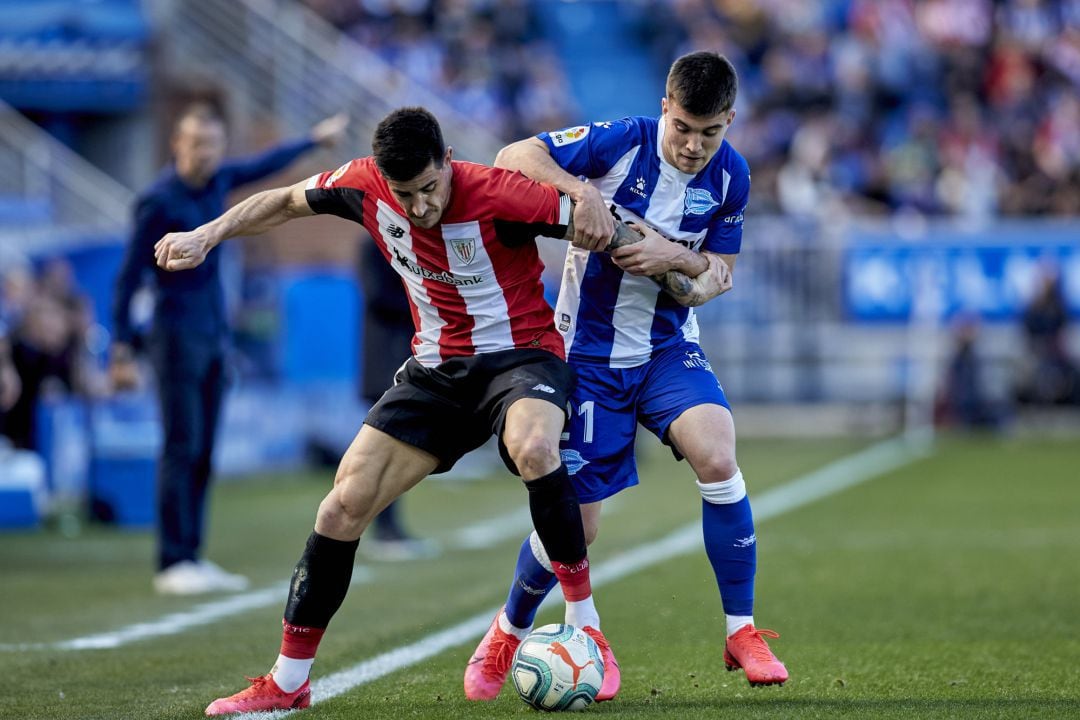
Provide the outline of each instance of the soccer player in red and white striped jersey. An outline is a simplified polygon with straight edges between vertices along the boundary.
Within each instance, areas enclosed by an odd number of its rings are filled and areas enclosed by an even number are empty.
[[[567,225],[571,201],[550,186],[537,184],[517,173],[502,172],[474,163],[452,161],[448,151],[443,167],[419,178],[426,183],[399,198],[380,172],[373,157],[352,160],[334,172],[315,176],[305,185],[308,205],[316,212],[335,214],[363,224],[394,269],[400,274],[410,299],[417,332],[413,344],[413,354],[422,365],[430,367],[451,358],[514,348],[542,348],[563,357],[562,341],[552,322],[552,310],[544,298],[540,277],[542,269],[534,242],[515,243],[514,233],[505,231],[514,224]],[[449,175],[446,199],[429,197],[442,174]]]
[[[290,219],[328,212],[364,224],[408,290],[416,329],[412,356],[398,372],[393,385],[374,406],[340,464],[333,488],[320,505],[315,526],[294,573],[285,610],[281,650],[273,669],[242,691],[209,704],[207,715],[308,707],[310,700],[309,673],[319,641],[347,593],[358,540],[374,515],[429,474],[446,471],[463,455],[496,434],[506,466],[525,480],[533,522],[579,626],[602,640],[592,599],[585,540],[577,499],[558,452],[574,375],[563,359],[563,345],[543,296],[535,235],[563,236],[571,216],[571,202],[556,190],[507,171],[454,161],[435,118],[423,108],[403,108],[388,115],[375,130],[372,158],[361,158],[302,183],[253,195],[217,219],[190,232],[165,235],[154,248],[158,265],[170,271],[196,267],[211,249],[228,237],[256,234]],[[505,679],[509,655],[477,659],[491,665],[489,676]]]

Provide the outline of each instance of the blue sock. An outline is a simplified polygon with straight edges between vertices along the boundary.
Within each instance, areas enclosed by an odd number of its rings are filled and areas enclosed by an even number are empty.
[[[524,540],[520,550],[515,571],[514,581],[506,602],[506,613],[510,623],[519,628],[528,628],[532,626],[536,614],[545,597],[558,583],[556,576],[545,568],[536,557],[531,546],[532,534]]]
[[[736,496],[742,496],[736,502],[718,503],[703,499],[702,508],[702,522],[704,539],[707,555],[712,565],[721,596],[724,611],[726,615],[753,616],[754,582],[756,570],[756,538],[751,507],[743,485],[742,477],[739,473],[729,481],[713,485],[737,485]],[[720,494],[711,494],[714,501]],[[732,494],[727,493],[727,500]]]

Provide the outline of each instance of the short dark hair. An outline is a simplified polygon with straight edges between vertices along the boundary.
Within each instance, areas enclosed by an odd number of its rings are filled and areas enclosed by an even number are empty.
[[[691,114],[700,117],[709,117],[726,112],[733,108],[738,90],[738,80],[734,65],[725,57],[715,52],[699,51],[679,57],[671,66],[666,83],[666,96]]]
[[[183,106],[176,116],[174,124],[174,132],[176,132],[183,121],[189,117],[193,117],[203,122],[219,123],[228,130],[228,121],[223,108],[220,104],[209,99],[199,99],[190,102]]]
[[[416,177],[432,162],[441,168],[446,150],[440,126],[433,114],[423,107],[405,107],[393,111],[380,122],[375,131],[372,144],[374,158],[379,171],[388,179],[400,182],[406,182]]]

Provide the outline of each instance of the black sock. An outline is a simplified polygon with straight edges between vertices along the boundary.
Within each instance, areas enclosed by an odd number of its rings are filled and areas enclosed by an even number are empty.
[[[284,615],[285,620],[292,625],[319,628],[326,628],[331,618],[341,605],[349,588],[358,541],[340,541],[323,536],[313,531],[309,537],[303,554],[294,571]]]
[[[577,563],[586,557],[587,551],[578,498],[570,480],[566,466],[562,464],[558,469],[545,476],[525,483],[529,493],[530,509],[535,530],[551,560],[566,564]]]

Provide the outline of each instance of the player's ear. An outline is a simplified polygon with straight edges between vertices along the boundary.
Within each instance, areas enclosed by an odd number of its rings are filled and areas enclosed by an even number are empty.
[[[668,108],[668,101],[666,96],[661,98],[661,114],[666,115]]]
[[[453,151],[452,146],[447,146],[445,154],[443,160],[443,164],[445,165],[451,162]]]

